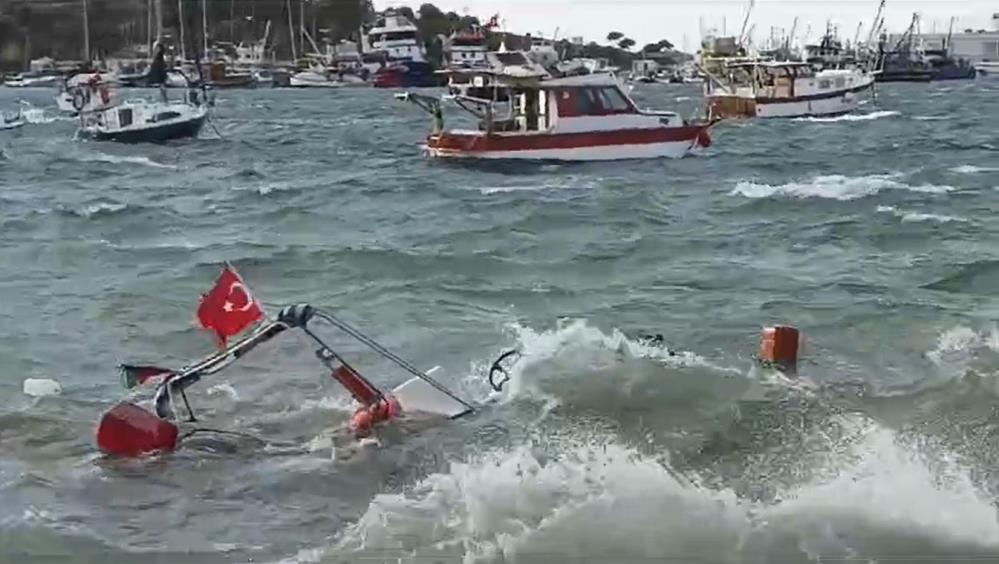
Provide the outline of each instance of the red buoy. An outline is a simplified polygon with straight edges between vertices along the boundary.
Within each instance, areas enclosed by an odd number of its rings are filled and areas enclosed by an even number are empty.
[[[759,360],[775,365],[779,368],[792,371],[796,368],[798,356],[799,340],[800,334],[796,328],[788,326],[775,326],[762,329],[759,356]]]
[[[178,438],[178,428],[173,424],[131,403],[123,402],[111,409],[102,417],[97,430],[97,446],[104,453],[117,456],[136,457],[146,454],[164,451],[170,451],[176,449]]]

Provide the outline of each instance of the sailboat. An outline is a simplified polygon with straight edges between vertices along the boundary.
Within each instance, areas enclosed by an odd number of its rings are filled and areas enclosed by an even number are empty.
[[[196,137],[207,118],[207,104],[204,98],[205,92],[189,84],[186,99],[175,101],[167,100],[165,86],[161,86],[162,101],[130,100],[105,107],[91,112],[81,111],[80,136],[100,141],[112,141],[128,143],[153,142],[158,143],[174,139]],[[150,68],[149,77],[150,84],[164,84],[166,79],[165,48],[158,42],[156,55]]]

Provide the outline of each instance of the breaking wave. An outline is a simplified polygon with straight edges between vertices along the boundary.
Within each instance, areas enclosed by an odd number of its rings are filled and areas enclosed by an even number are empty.
[[[984,167],[973,165],[961,165],[950,169],[951,172],[962,174],[976,174],[990,172],[999,172],[999,167]]]
[[[89,219],[101,215],[111,215],[127,209],[127,204],[115,202],[99,202],[84,206],[72,211],[77,216]]]
[[[953,186],[925,185],[913,186],[900,181],[900,175],[874,175],[855,177],[840,175],[819,175],[807,181],[799,181],[778,185],[773,185],[744,180],[739,182],[729,194],[754,199],[770,198],[777,196],[788,196],[796,198],[813,198],[834,199],[843,201],[863,198],[875,195],[884,190],[899,190],[935,194],[943,194],[955,190]]]
[[[964,218],[953,216],[929,213],[906,211],[893,206],[877,206],[877,212],[882,213],[889,213],[900,219],[902,223],[926,222],[949,223],[953,222],[966,223],[968,220]]]
[[[896,434],[860,416],[849,416],[856,433],[820,476],[786,488],[776,498],[762,502],[721,486],[706,486],[699,476],[676,471],[669,462],[669,453],[646,455],[612,440],[582,443],[568,439],[544,448],[526,446],[498,450],[450,465],[448,470],[428,476],[403,492],[376,495],[361,518],[326,548],[304,550],[283,562],[358,561],[375,558],[409,563],[431,559],[466,562],[541,562],[578,559],[624,562],[658,560],[713,562],[800,562],[847,558],[856,561],[897,560],[918,555],[924,559],[999,555],[999,527],[992,504],[972,482],[967,469],[949,459],[930,463]]]
[[[100,162],[112,164],[132,164],[167,169],[176,169],[176,166],[156,162],[145,156],[127,156],[111,155],[98,152],[98,153],[82,155],[77,158],[83,162]]]
[[[826,117],[812,117],[796,118],[792,121],[797,121],[821,123],[854,122],[875,120],[887,117],[897,116],[901,113],[897,111],[876,111],[871,113],[861,114],[847,114],[838,116]]]
[[[658,368],[665,367],[673,369],[705,369],[726,377],[745,375],[742,370],[721,366],[693,353],[670,350],[667,345],[644,343],[629,337],[616,328],[608,334],[580,319],[562,319],[554,329],[541,331],[515,324],[510,327],[516,338],[522,357],[513,368],[506,394],[507,399],[519,397],[537,397],[558,402],[571,397],[578,401],[586,395],[595,399],[607,399],[606,394],[623,394],[630,396],[633,388],[645,378],[654,378]],[[628,365],[626,381],[622,383],[619,378],[607,378],[604,372],[619,371],[623,365]],[[641,360],[651,361],[639,366],[633,362]]]

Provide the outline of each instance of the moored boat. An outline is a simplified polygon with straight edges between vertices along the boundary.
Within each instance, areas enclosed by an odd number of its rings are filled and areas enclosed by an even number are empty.
[[[367,38],[373,51],[384,55],[386,63],[374,72],[372,79],[374,87],[389,88],[430,87],[439,85],[432,66],[427,60],[425,50],[422,45],[418,28],[402,14],[389,10],[370,31]]]
[[[430,157],[455,158],[587,161],[680,157],[710,144],[709,122],[688,122],[675,113],[640,110],[613,74],[596,74],[555,78],[521,51],[487,54],[491,67],[487,70],[450,71],[452,92],[459,93],[441,98],[411,93],[399,94],[399,98],[413,102],[430,113],[434,121],[433,131],[426,141],[426,152]],[[441,103],[447,99],[479,119],[478,130],[444,129]]]

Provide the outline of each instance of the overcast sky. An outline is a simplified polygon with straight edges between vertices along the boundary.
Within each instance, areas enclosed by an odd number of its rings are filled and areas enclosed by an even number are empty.
[[[432,0],[440,9],[475,15],[485,22],[492,14],[499,13],[510,31],[552,34],[559,28],[559,37],[583,36],[587,40],[603,41],[608,31],[620,31],[633,38],[641,45],[666,38],[683,48],[685,35],[688,51],[696,51],[699,40],[701,19],[705,28],[727,28],[728,34],[738,34],[749,0]],[[755,36],[759,42],[769,36],[771,27],[790,29],[796,15],[801,19],[796,36],[801,37],[811,25],[811,39],[819,38],[828,20],[839,26],[842,38],[853,39],[859,22],[869,25],[876,11],[878,0],[757,0],[751,21],[755,26]],[[955,29],[991,27],[990,19],[993,12],[999,10],[997,0],[887,0],[886,15],[889,30],[900,31],[907,27],[913,12],[921,12],[924,31],[946,31],[951,16],[959,17]],[[407,5],[416,9],[424,0],[375,0],[379,9],[393,6]]]

